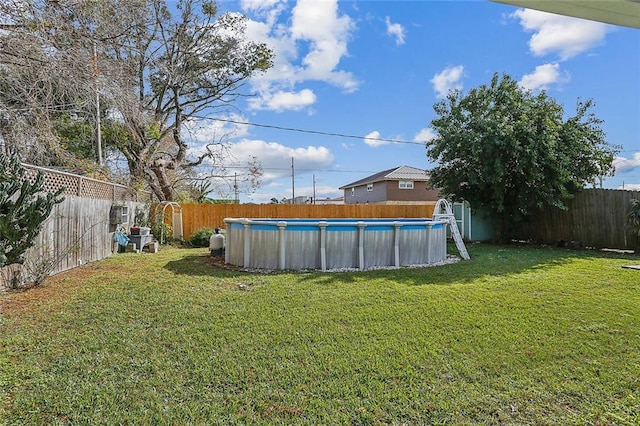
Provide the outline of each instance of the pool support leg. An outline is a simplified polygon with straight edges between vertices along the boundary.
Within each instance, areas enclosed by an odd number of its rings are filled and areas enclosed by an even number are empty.
[[[359,221],[357,222],[358,230],[358,266],[360,270],[365,270],[364,253],[364,229],[366,226],[365,222]]]
[[[321,270],[325,272],[327,268],[326,249],[326,233],[327,221],[319,221],[320,239],[320,256]]]
[[[399,268],[400,264],[400,253],[399,249],[400,235],[400,230],[401,226],[398,222],[394,222],[393,227],[394,225],[394,266]]]
[[[251,259],[251,239],[250,224],[249,220],[245,220],[243,232],[244,232],[244,254],[243,265],[245,268],[249,267]]]
[[[277,223],[278,229],[278,247],[279,251],[278,264],[278,269],[284,270],[286,266],[286,231],[287,223],[284,221],[280,221]]]

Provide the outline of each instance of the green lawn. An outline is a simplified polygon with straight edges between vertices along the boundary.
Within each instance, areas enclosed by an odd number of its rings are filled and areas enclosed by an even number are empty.
[[[26,292],[0,294],[0,424],[480,424],[640,424],[640,271],[623,269],[621,265],[640,264],[638,257],[594,252],[511,246],[470,245],[471,261],[437,267],[348,273],[288,273],[256,274],[223,269],[212,264],[205,249],[164,248],[159,254],[123,254],[52,278],[43,286]]]

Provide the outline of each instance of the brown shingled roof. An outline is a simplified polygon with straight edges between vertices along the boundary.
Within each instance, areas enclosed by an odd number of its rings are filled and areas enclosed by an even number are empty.
[[[397,181],[401,180],[424,181],[428,181],[428,176],[425,170],[407,166],[401,166],[379,172],[359,180],[340,187],[339,189],[343,189],[381,181],[386,181],[393,180]]]

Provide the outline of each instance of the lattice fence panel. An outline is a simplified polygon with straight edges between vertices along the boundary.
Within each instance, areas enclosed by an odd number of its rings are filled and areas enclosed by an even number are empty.
[[[125,186],[83,177],[81,176],[49,169],[24,164],[26,176],[30,181],[34,181],[39,171],[44,174],[44,191],[49,192],[54,192],[61,188],[65,188],[65,194],[92,199],[101,199],[117,201],[138,201],[138,195],[135,190]]]
[[[113,199],[113,184],[87,179],[81,179],[81,185],[80,196],[82,197],[96,199]]]
[[[77,195],[78,191],[79,180],[76,176],[57,173],[51,173],[43,170],[44,180],[43,191],[53,193],[62,188],[64,188],[66,194]],[[37,169],[26,168],[26,175],[29,180],[33,182],[35,180],[39,170]]]

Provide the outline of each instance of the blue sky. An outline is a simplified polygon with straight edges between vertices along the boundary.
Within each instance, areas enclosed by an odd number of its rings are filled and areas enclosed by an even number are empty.
[[[596,115],[603,120],[608,142],[621,146],[616,175],[602,182],[605,188],[640,188],[640,30],[614,26],[523,9],[487,1],[419,1],[247,0],[220,2],[221,11],[240,11],[248,16],[247,33],[252,40],[266,42],[276,53],[273,69],[247,83],[246,90],[254,95],[240,100],[236,113],[211,117],[270,126],[265,127],[204,120],[193,128],[194,145],[227,134],[232,142],[230,153],[239,164],[254,155],[260,162],[264,173],[260,186],[251,193],[241,185],[240,201],[261,203],[292,196],[291,158],[295,166],[295,195],[313,196],[314,176],[317,199],[343,195],[337,188],[379,171],[403,165],[427,169],[435,165],[427,160],[423,142],[433,136],[428,124],[435,117],[432,106],[452,88],[467,90],[489,82],[495,72],[508,74],[533,91],[544,89],[573,115],[577,99],[594,99]],[[275,127],[290,128],[350,136],[346,137],[282,130]],[[229,171],[242,179],[243,171],[228,160]]]

